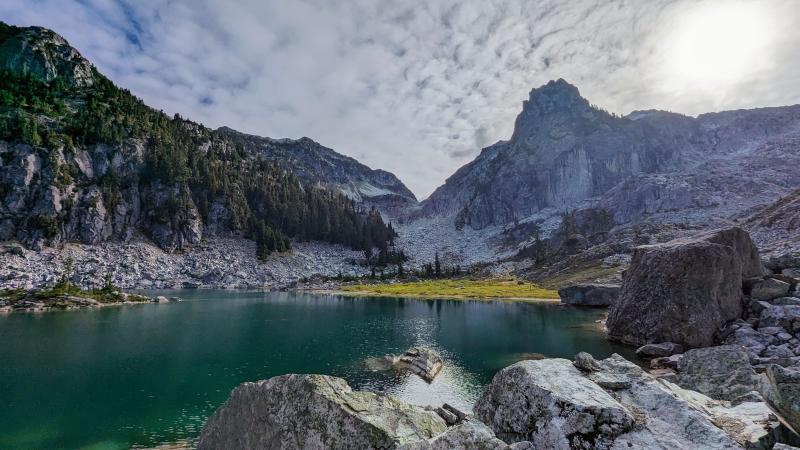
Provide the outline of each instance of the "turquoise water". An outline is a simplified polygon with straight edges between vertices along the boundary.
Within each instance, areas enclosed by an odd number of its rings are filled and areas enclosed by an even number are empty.
[[[571,357],[580,350],[601,358],[615,352],[627,352],[604,340],[592,325],[599,312],[544,304],[443,300],[363,298],[287,293],[196,291],[171,291],[186,301],[180,303],[139,305],[92,310],[0,316],[0,449],[118,449],[190,441],[198,435],[203,422],[239,383],[287,373],[322,373],[343,377],[355,388],[388,392],[422,406],[447,401],[468,409],[497,370],[537,352],[552,357]],[[439,350],[445,359],[445,368],[431,386],[413,376],[378,370],[369,358],[400,352],[413,345],[425,345]]]

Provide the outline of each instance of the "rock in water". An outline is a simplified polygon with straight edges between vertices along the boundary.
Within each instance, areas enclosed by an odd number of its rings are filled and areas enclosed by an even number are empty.
[[[443,363],[441,358],[435,351],[426,348],[412,347],[399,357],[387,357],[395,368],[402,370],[407,370],[417,375],[429,383],[433,381],[443,367]]]
[[[680,239],[660,244],[639,247],[635,249],[630,267],[625,274],[619,300],[610,309],[607,325],[609,338],[634,345],[669,341],[691,348],[713,345],[715,331],[726,322],[740,317],[742,313],[742,276],[761,272],[756,249],[748,234],[739,228],[732,228],[685,239]]]
[[[750,364],[748,353],[743,347],[735,345],[720,346],[689,350],[685,353],[678,364],[678,371],[677,384],[684,388],[696,391],[718,400],[728,400],[736,403],[738,399],[747,398],[753,391],[760,392],[762,387],[761,380]]]
[[[205,424],[198,442],[198,450],[281,449],[391,449],[415,443],[422,443],[446,430],[446,424],[436,413],[406,404],[394,397],[365,392],[353,391],[344,380],[329,376],[292,374],[254,383],[245,383],[234,389],[230,397]]]
[[[536,361],[522,361],[504,369],[497,374],[483,392],[474,409],[477,418],[492,428],[498,437],[508,443],[531,441],[540,449],[593,448],[597,445],[608,444],[618,435],[633,428],[634,419],[630,412],[595,383],[583,377],[570,361],[563,359],[547,359]]]
[[[612,305],[617,299],[619,295],[620,286],[616,285],[598,284],[580,284],[559,289],[559,294],[562,303],[569,305],[578,306],[606,307]]]

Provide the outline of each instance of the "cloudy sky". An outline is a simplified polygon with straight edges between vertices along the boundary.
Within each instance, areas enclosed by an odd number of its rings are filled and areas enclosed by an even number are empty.
[[[514,119],[530,90],[554,78],[564,78],[576,85],[592,103],[622,115],[637,109],[658,108],[694,115],[707,111],[800,103],[800,3],[796,0],[206,0],[3,0],[0,4],[0,20],[17,25],[42,25],[58,31],[116,83],[128,88],[151,105],[215,127],[226,125],[245,132],[274,137],[310,137],[374,168],[390,169],[423,199],[458,167],[472,159],[483,147],[510,136]]]

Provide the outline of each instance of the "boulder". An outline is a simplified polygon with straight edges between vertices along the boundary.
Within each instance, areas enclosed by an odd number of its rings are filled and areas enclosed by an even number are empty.
[[[475,416],[489,426],[499,438],[508,443],[531,441],[535,448],[565,449],[570,448],[599,448],[610,445],[615,437],[631,429],[635,420],[631,413],[598,385],[582,376],[569,360],[561,359],[546,359],[535,361],[522,361],[500,371],[485,389],[474,407]]]
[[[440,356],[434,351],[430,349],[418,347],[412,347],[398,357],[396,356],[387,356],[386,359],[391,363],[394,368],[401,370],[406,370],[415,374],[429,383],[433,381],[443,367],[443,362]]]
[[[750,324],[740,324],[730,333],[723,339],[723,344],[728,345],[736,345],[744,347],[750,356],[751,360],[759,356],[767,347],[773,343],[774,339],[769,335],[753,328]]]
[[[408,450],[468,450],[481,449],[506,450],[510,448],[506,443],[496,437],[493,431],[484,424],[476,420],[470,420],[449,429],[447,431],[433,439],[429,443],[408,445]]]
[[[574,357],[573,364],[575,367],[585,372],[593,372],[599,370],[599,367],[596,361],[591,354],[584,352],[580,352]]]
[[[645,358],[653,358],[668,357],[677,354],[683,353],[683,348],[681,345],[670,342],[662,342],[664,343],[652,344],[646,344],[638,348],[636,351],[637,356]]]
[[[789,292],[791,286],[789,283],[773,278],[767,278],[762,281],[755,284],[752,288],[750,292],[751,297],[756,300],[771,300],[777,298],[786,296]]]
[[[198,450],[211,449],[215,450],[255,448],[268,449],[315,449],[332,448],[389,449],[424,442],[446,431],[446,424],[435,412],[409,405],[394,397],[365,392],[353,391],[344,380],[330,376],[290,374],[252,383],[244,383],[234,389],[230,397],[207,421],[200,435],[197,446]]]
[[[610,309],[607,324],[609,338],[637,346],[657,342],[673,342],[689,348],[713,345],[715,332],[725,323],[742,316],[742,275],[759,273],[761,269],[756,250],[747,233],[738,228],[732,228],[690,238],[674,240],[666,243],[637,247],[634,251],[631,265],[624,275],[620,298]]]
[[[789,423],[794,430],[800,431],[800,368],[796,367],[791,368],[787,368],[777,365],[771,365],[767,367],[766,374],[769,385],[766,397],[770,403]]]
[[[617,299],[619,295],[620,286],[616,285],[602,284],[580,284],[559,289],[559,294],[562,303],[569,305],[576,306],[606,307],[612,305]]]
[[[794,297],[780,297],[771,301],[771,304],[781,306],[800,306],[800,298]]]
[[[717,400],[728,400],[735,403],[740,399],[754,391],[760,392],[762,387],[761,379],[751,367],[749,355],[743,347],[734,345],[721,346],[690,350],[685,353],[678,363],[678,375],[675,383],[684,388],[699,392]]]
[[[629,382],[628,388],[614,391],[615,398],[628,409],[635,412],[637,426],[632,430],[617,437],[613,449],[691,449],[695,450],[726,449],[767,449],[782,432],[780,424],[764,402],[749,402],[734,406],[730,402],[712,399],[702,394],[684,389],[663,379],[658,379],[634,364],[615,354],[608,358],[598,361],[604,373],[625,377]]]
[[[800,326],[800,306],[792,305],[776,305],[763,310],[759,319],[759,329],[766,327],[781,327],[786,330],[791,331],[796,331]]]

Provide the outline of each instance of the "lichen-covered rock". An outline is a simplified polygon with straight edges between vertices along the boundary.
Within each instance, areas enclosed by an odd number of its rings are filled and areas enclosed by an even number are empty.
[[[715,332],[724,324],[740,317],[742,313],[742,287],[743,273],[751,273],[760,270],[760,261],[754,260],[755,247],[746,232],[738,228],[732,228],[685,239],[680,239],[661,244],[638,247],[634,252],[631,264],[624,277],[620,299],[610,309],[607,325],[609,338],[635,345],[669,341],[691,348],[713,345]]]
[[[743,347],[734,345],[726,345],[690,350],[684,353],[678,364],[678,371],[677,384],[684,388],[699,392],[717,400],[727,400],[735,402],[754,391],[760,392],[762,388],[762,381],[750,364],[750,359],[747,352]]]
[[[449,428],[447,431],[433,439],[428,443],[415,443],[407,446],[408,450],[474,450],[478,449],[485,450],[508,450],[509,446],[504,442],[496,437],[493,431],[484,424],[476,420],[469,420],[459,425]]]
[[[559,294],[562,303],[569,305],[578,306],[605,307],[612,305],[617,299],[619,295],[620,286],[616,285],[600,284],[580,284],[559,289]]]
[[[198,450],[284,449],[391,449],[415,443],[423,443],[447,430],[445,422],[433,412],[409,405],[393,397],[366,392],[353,391],[344,380],[329,376],[292,374],[254,383],[245,383],[237,387],[228,399],[205,424],[198,442]]]
[[[769,388],[766,395],[767,399],[785,419],[787,419],[795,431],[800,431],[800,368],[795,367],[791,368],[785,368],[778,365],[769,365],[766,372]]]
[[[609,445],[615,437],[631,429],[634,423],[634,417],[629,411],[595,383],[583,377],[570,361],[563,359],[548,359],[535,361],[522,361],[500,371],[485,389],[474,407],[476,417],[493,429],[496,435],[507,443],[530,441],[537,448],[567,449],[572,448],[602,448]]]

